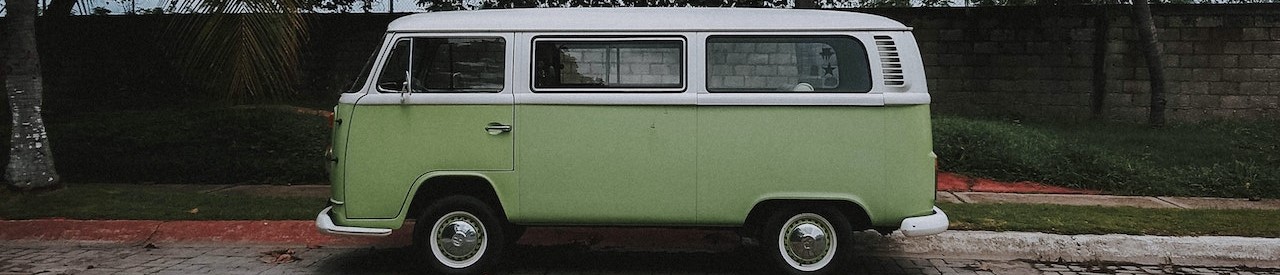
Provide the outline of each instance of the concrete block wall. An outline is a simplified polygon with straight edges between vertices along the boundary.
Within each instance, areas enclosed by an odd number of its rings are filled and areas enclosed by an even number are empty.
[[[1000,7],[983,9],[873,10],[911,26],[921,48],[936,113],[1014,116],[1045,116],[1053,114],[1088,115],[1092,87],[1093,33],[1096,23],[1087,9],[1038,9]]]
[[[853,11],[881,14],[911,26],[921,47],[936,113],[943,114],[1082,120],[1098,115],[1106,120],[1145,121],[1149,100],[1146,67],[1127,5],[1100,6],[1050,6],[963,8],[858,9]],[[1185,122],[1224,119],[1280,119],[1280,4],[1250,4],[1244,5],[1153,5],[1167,72],[1167,111],[1170,121]],[[178,72],[176,63],[185,53],[168,26],[182,15],[154,16],[79,16],[62,23],[41,22],[39,33],[47,87],[46,109],[52,112],[160,107],[214,100]],[[309,21],[311,33],[301,59],[300,98],[319,106],[331,104],[356,76],[384,36],[386,24],[404,14],[317,14]],[[714,74],[728,77],[771,68],[735,66],[710,68]],[[627,66],[633,73],[666,69],[651,66]],[[779,68],[778,81],[791,81],[790,69]],[[807,72],[802,68],[795,73],[802,78]]]
[[[878,9],[855,10],[891,17],[915,28],[914,33],[922,49],[936,113],[950,114],[1082,120],[1097,116],[1104,119],[1140,122],[1145,120],[1150,104],[1150,91],[1144,54],[1127,5],[1106,5],[1102,6]],[[1152,7],[1166,70],[1166,113],[1170,121],[1181,122],[1227,119],[1280,119],[1280,28],[1280,4],[1252,4],[1248,5],[1159,5]]]
[[[1268,5],[1259,7],[1241,6],[1231,9],[1207,10],[1185,9],[1161,9],[1155,22],[1160,30],[1157,34],[1163,51],[1169,94],[1166,98],[1169,118],[1176,121],[1196,121],[1212,119],[1263,118],[1280,118],[1280,6]],[[1136,36],[1135,30],[1126,21],[1114,20],[1124,35],[1116,38],[1115,46],[1123,53],[1135,53],[1120,56],[1110,55],[1108,59],[1121,58],[1108,70],[1117,72],[1108,82],[1109,89],[1120,90],[1115,94],[1134,98],[1130,105],[1115,104],[1120,114],[1130,116],[1134,113],[1142,113],[1149,104],[1148,76],[1141,53],[1140,43],[1129,38]]]
[[[755,88],[766,88],[775,89],[785,87],[790,88],[802,81],[801,71],[798,65],[797,49],[793,44],[773,43],[718,43],[712,44],[708,51],[708,88],[712,89]],[[821,83],[809,83],[816,86]]]
[[[806,83],[817,89],[827,89],[836,88],[841,85],[841,56],[866,55],[861,51],[840,52],[837,46],[820,41],[767,42],[737,41],[710,44],[708,51],[708,71],[707,76],[708,88],[712,90],[720,89],[791,90],[801,83]],[[837,45],[853,49],[855,44]],[[829,65],[831,72],[825,70]],[[690,77],[701,77],[696,74]]]
[[[563,70],[561,79],[572,79],[578,77],[585,77],[595,82],[627,84],[671,84],[680,83],[681,63],[681,54],[677,48],[625,48],[614,50],[607,50],[603,48],[588,48],[584,49],[569,49],[564,52],[569,58],[565,59],[574,64],[566,64],[565,68],[573,68],[577,70]]]

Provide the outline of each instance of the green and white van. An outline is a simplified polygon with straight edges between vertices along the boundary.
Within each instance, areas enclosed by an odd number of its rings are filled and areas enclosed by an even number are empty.
[[[527,226],[638,226],[739,228],[743,236],[756,239],[779,268],[789,274],[829,273],[852,254],[852,232],[869,229],[915,236],[942,233],[949,223],[935,204],[935,155],[931,152],[930,101],[919,51],[909,28],[885,17],[851,12],[804,10],[704,8],[565,8],[442,12],[411,15],[392,21],[378,50],[351,90],[341,96],[334,115],[331,157],[332,199],[315,221],[323,232],[354,235],[386,235],[415,218],[414,240],[433,269],[445,273],[475,273],[492,264]]]

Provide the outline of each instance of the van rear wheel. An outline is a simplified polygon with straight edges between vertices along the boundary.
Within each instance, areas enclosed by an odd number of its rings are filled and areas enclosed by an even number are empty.
[[[492,208],[478,199],[467,196],[450,196],[435,201],[422,212],[418,225],[414,230],[414,241],[419,254],[431,269],[442,274],[479,274],[492,265],[502,254],[507,243],[503,221],[496,216]]]
[[[836,210],[825,207],[815,208],[783,209],[773,212],[765,222],[760,241],[764,254],[777,269],[785,274],[833,274],[848,259],[852,249],[852,231],[847,219]]]

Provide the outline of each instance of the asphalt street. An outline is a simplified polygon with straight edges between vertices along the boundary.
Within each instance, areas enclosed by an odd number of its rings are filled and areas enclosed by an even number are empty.
[[[406,248],[325,248],[250,246],[195,246],[173,247],[123,246],[95,246],[82,243],[72,244],[0,244],[0,274],[415,274],[415,256]],[[515,246],[493,274],[770,274],[750,250],[743,248],[717,252],[605,251],[593,250],[581,245],[537,246]],[[857,256],[847,274],[1280,274],[1280,270],[1237,267],[1202,267],[1167,265],[1147,265],[1100,262],[1049,262],[999,261],[953,258],[919,258],[878,256]],[[266,254],[292,249],[292,262],[272,263],[280,258]]]

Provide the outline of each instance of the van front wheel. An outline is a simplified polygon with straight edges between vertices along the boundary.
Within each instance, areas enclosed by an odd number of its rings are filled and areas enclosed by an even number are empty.
[[[431,269],[443,274],[478,274],[498,259],[507,243],[504,234],[504,226],[501,220],[496,217],[492,208],[478,199],[467,196],[450,196],[435,201],[424,211],[414,232],[415,245],[420,253]]]
[[[852,248],[852,231],[846,219],[836,211],[826,208],[815,209],[793,209],[774,212],[766,222],[761,242],[764,253],[779,270],[786,274],[833,274],[849,255]]]

